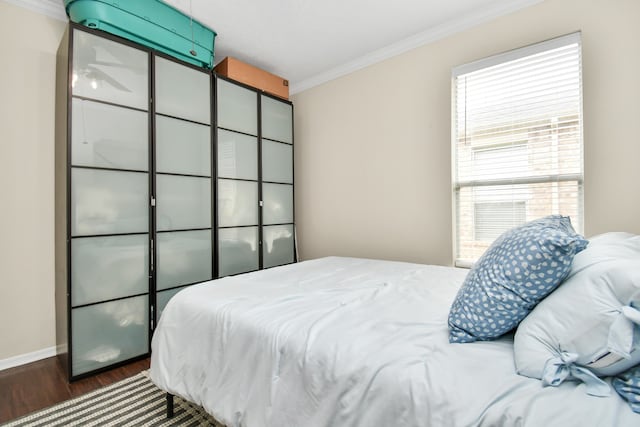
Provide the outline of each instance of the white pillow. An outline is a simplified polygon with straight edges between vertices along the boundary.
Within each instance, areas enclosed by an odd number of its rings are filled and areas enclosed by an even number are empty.
[[[640,235],[636,235],[624,232],[610,232],[591,237],[587,248],[574,257],[568,278],[582,270],[592,265],[603,262],[619,259],[636,259],[640,258]]]
[[[563,284],[536,307],[519,325],[514,340],[514,351],[517,373],[530,377],[542,379],[545,385],[557,385],[566,379],[583,380],[587,385],[587,392],[596,395],[608,395],[609,387],[595,377],[614,375],[624,371],[640,362],[640,236],[624,233],[608,233],[591,239],[588,247],[575,256],[570,274]]]

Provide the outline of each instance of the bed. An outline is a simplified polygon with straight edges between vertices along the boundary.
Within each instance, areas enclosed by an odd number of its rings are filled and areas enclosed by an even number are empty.
[[[151,379],[159,388],[203,407],[209,413],[226,426],[525,426],[640,426],[640,417],[617,394],[604,398],[586,395],[583,383],[565,382],[557,387],[543,387],[540,381],[515,374],[512,333],[493,341],[464,344],[449,344],[447,318],[452,301],[469,270],[447,267],[351,258],[328,257],[198,284],[179,292],[166,306],[152,341]]]

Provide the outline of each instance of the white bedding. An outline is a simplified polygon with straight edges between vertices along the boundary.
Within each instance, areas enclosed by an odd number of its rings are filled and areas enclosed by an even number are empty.
[[[414,264],[332,257],[207,282],[182,290],[167,304],[152,340],[151,378],[160,388],[201,405],[218,420],[230,426],[312,427],[317,426],[530,426],[640,426],[640,419],[615,392],[608,398],[589,397],[581,384],[565,383],[558,387],[542,387],[541,382],[515,374],[512,338],[466,344],[448,344],[447,311],[468,270]]]

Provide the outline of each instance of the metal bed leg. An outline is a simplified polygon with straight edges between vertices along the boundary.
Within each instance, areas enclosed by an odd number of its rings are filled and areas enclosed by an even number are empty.
[[[173,418],[174,414],[174,395],[170,394],[171,393],[166,393],[166,405],[167,417],[168,419]]]

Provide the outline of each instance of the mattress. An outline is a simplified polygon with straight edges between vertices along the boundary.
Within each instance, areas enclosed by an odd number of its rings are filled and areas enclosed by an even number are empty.
[[[567,382],[557,387],[543,387],[540,381],[516,375],[513,354],[513,336],[507,335],[495,341],[453,345],[448,342],[447,315],[451,303],[468,270],[446,267],[361,259],[330,257],[202,283],[179,292],[166,306],[152,340],[151,379],[159,388],[198,404],[227,426],[399,426],[639,426],[640,419],[618,395],[602,398],[586,395],[583,384]]]

